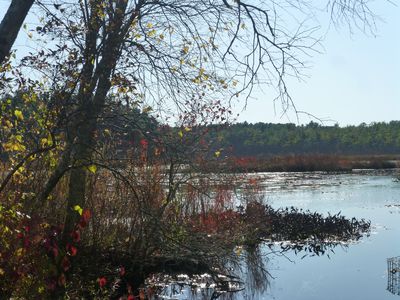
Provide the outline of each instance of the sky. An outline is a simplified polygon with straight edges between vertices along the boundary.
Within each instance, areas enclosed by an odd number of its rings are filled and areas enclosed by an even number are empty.
[[[307,73],[307,78],[303,78],[303,83],[295,80],[289,82],[289,89],[297,110],[303,111],[316,117],[315,119],[305,114],[296,115],[292,113],[281,115],[279,105],[276,105],[276,113],[272,101],[274,94],[269,87],[265,86],[254,94],[252,99],[247,103],[246,110],[237,109],[240,114],[238,121],[257,122],[286,123],[286,122],[299,123],[322,120],[323,124],[330,125],[336,123],[342,126],[366,123],[396,120],[400,120],[400,1],[396,0],[397,6],[392,5],[383,0],[378,0],[374,6],[375,12],[383,19],[377,22],[376,36],[355,31],[351,34],[347,27],[337,28],[331,26],[322,43],[324,48],[323,54],[314,55],[312,59],[312,67]]]
[[[275,91],[268,86],[258,86],[245,106],[243,102],[236,104],[234,111],[239,114],[237,121],[276,123],[285,123],[289,122],[303,124],[312,121],[320,121],[327,126],[337,123],[342,126],[385,121],[400,120],[400,0],[393,0],[397,5],[390,4],[384,0],[376,0],[373,5],[374,11],[380,18],[377,22],[376,35],[355,30],[351,33],[345,26],[338,28],[326,24],[322,26],[320,33],[323,38],[323,51],[319,54],[315,53],[310,60],[311,68],[306,71],[306,77],[302,77],[301,81],[294,79],[288,81],[288,88],[297,109],[307,113],[297,115],[291,112],[282,115],[279,103],[274,104],[273,100],[276,95]],[[27,45],[27,36],[22,31],[15,45],[17,49]],[[10,0],[0,0],[0,18],[2,18]]]

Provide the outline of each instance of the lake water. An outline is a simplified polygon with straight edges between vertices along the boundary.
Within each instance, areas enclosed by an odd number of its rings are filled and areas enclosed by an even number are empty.
[[[339,212],[346,217],[364,218],[371,221],[371,233],[360,240],[345,246],[337,246],[330,255],[303,257],[304,253],[296,254],[290,251],[283,256],[272,254],[266,255],[266,267],[271,277],[262,292],[256,292],[249,286],[243,291],[233,295],[234,299],[318,300],[325,299],[352,300],[356,299],[371,300],[400,299],[400,296],[394,294],[388,290],[388,276],[391,275],[392,291],[400,294],[400,261],[399,272],[392,273],[388,272],[387,259],[400,256],[400,182],[395,182],[393,174],[388,171],[361,171],[348,174],[301,173],[270,173],[258,174],[264,177],[265,194],[266,200],[272,207],[277,208],[292,206],[325,214],[335,214]],[[200,299],[184,293],[177,297],[171,299]],[[270,251],[266,246],[264,250],[266,254]]]
[[[293,206],[318,212],[335,214],[340,211],[343,216],[362,218],[371,220],[371,234],[360,241],[347,247],[336,247],[330,257],[324,256],[305,257],[301,260],[302,254],[286,253],[287,258],[270,255],[267,264],[268,269],[273,277],[266,292],[255,298],[262,299],[305,299],[309,300],[316,299],[361,299],[365,300],[400,299],[400,297],[387,290],[388,284],[387,258],[400,256],[400,183],[393,180],[393,175],[386,173],[355,172],[357,173],[335,175],[316,173],[285,173],[266,175],[266,196],[269,203],[275,208]],[[399,279],[396,290],[400,290],[400,272],[391,275]]]

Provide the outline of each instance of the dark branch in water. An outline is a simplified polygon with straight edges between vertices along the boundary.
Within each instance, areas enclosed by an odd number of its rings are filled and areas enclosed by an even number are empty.
[[[338,213],[334,215],[329,214],[325,217],[320,213],[305,211],[293,207],[276,210],[269,206],[258,203],[251,203],[243,214],[244,219],[250,224],[255,221],[256,228],[246,241],[247,245],[255,245],[262,241],[266,242],[270,246],[279,244],[283,251],[290,250],[294,250],[296,253],[300,251],[306,251],[311,254],[322,255],[329,249],[340,244],[346,244],[360,239],[364,234],[368,234],[370,230],[370,221],[362,219],[358,220],[354,218],[349,219]]]

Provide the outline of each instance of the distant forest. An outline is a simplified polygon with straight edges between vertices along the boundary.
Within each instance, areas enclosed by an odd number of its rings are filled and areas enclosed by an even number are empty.
[[[400,154],[400,121],[392,121],[388,123],[380,122],[367,125],[363,123],[357,126],[353,126],[339,127],[339,125],[329,126],[323,126],[315,122],[311,122],[306,125],[297,126],[294,124],[280,124],[262,123],[250,124],[246,122],[231,125],[226,127],[216,126],[210,133],[213,139],[220,147],[236,156],[263,156],[301,154],[339,154],[343,155],[364,154],[372,155],[387,154]]]

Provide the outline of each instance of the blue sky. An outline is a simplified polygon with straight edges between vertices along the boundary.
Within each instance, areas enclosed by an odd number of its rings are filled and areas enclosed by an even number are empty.
[[[322,26],[321,35],[325,34],[323,42],[324,49],[322,54],[316,54],[311,58],[312,68],[306,71],[307,75],[302,81],[292,80],[288,82],[290,92],[297,109],[311,114],[324,121],[326,125],[338,123],[342,126],[353,124],[367,123],[400,119],[400,0],[395,0],[396,6],[382,0],[376,0],[373,9],[383,19],[377,21],[377,28],[376,35],[366,34],[356,30],[351,34],[345,26],[338,28],[331,26],[327,31],[327,24]],[[237,121],[282,123],[291,122],[307,123],[311,120],[315,120],[307,115],[301,114],[296,116],[292,111],[282,116],[279,103],[274,109],[273,99],[276,95],[270,87],[262,86],[255,90],[244,111],[242,102],[236,106],[235,112],[241,113]],[[26,34],[21,33],[15,45],[17,49],[26,46],[28,42]],[[8,0],[0,0],[0,17],[1,19],[9,2]]]
[[[353,124],[367,123],[400,119],[400,7],[391,5],[383,0],[378,0],[374,6],[375,11],[383,19],[377,22],[376,36],[355,30],[352,35],[346,27],[338,28],[331,27],[323,41],[324,53],[315,55],[312,59],[312,67],[307,73],[309,78],[303,78],[305,82],[291,81],[289,86],[293,99],[298,110],[304,111],[324,120],[327,125],[337,122],[343,126]],[[272,102],[274,94],[269,87],[262,87],[263,91],[258,91],[253,95],[253,99],[249,101],[245,111],[240,113],[239,121],[258,122],[275,122],[273,123],[297,122],[296,116],[292,113],[281,116],[278,104],[275,114]],[[313,119],[305,115],[299,115],[299,123],[307,123]]]

